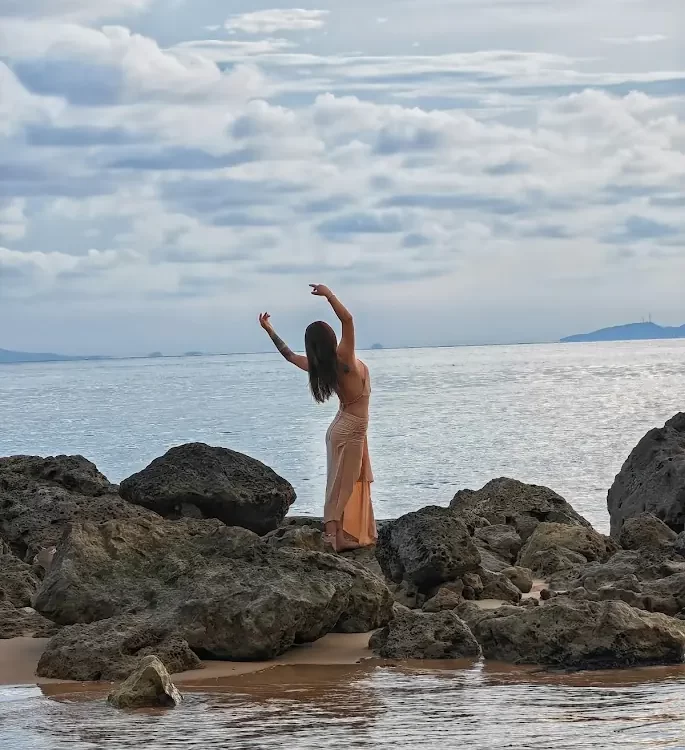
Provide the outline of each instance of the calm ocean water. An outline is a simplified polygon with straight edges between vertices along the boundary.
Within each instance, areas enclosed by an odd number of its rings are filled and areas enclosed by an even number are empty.
[[[646,748],[685,749],[685,677],[680,669],[561,677],[483,665],[461,668],[420,667],[396,669],[360,665],[347,667],[302,667],[271,670],[209,693],[188,693],[182,706],[172,711],[116,712],[99,695],[95,701],[84,701],[84,696],[46,697],[39,688],[0,688],[0,739],[3,750],[235,750],[326,750],[336,748],[359,750],[433,750],[437,747],[476,750],[639,750]]]
[[[400,750],[456,746],[476,750],[685,748],[685,668],[602,675],[555,676],[489,666],[441,669],[424,666],[411,671],[369,666],[273,670],[206,694],[190,694],[181,708],[169,713],[118,714],[101,700],[86,702],[77,696],[55,699],[32,687],[0,687],[0,747],[9,750],[81,750],[257,748],[392,748]],[[606,490],[638,438],[685,406],[685,342],[667,342],[467,348],[366,353],[373,377],[371,451],[377,480],[374,490],[379,517],[393,517],[429,503],[447,504],[458,488],[478,487],[495,476],[506,475],[554,487],[601,530],[607,530]],[[83,453],[114,481],[120,481],[174,444],[199,440],[240,450],[266,462],[294,484],[299,494],[295,512],[315,515],[321,512],[325,469],[323,436],[336,407],[316,407],[308,396],[305,377],[276,355],[0,366],[0,454]]]
[[[391,518],[428,504],[447,505],[458,488],[479,488],[491,478],[504,475],[549,486],[561,493],[600,530],[607,530],[606,493],[626,457],[642,435],[685,407],[685,341],[597,344],[511,346],[364,352],[374,378],[370,439],[375,475],[374,500],[379,518]],[[80,453],[92,460],[113,481],[118,482],[177,444],[195,440],[232,448],[264,461],[294,484],[299,498],[292,512],[317,515],[322,511],[325,476],[324,436],[336,405],[316,406],[308,394],[306,376],[274,354],[219,357],[0,366],[0,455]]]

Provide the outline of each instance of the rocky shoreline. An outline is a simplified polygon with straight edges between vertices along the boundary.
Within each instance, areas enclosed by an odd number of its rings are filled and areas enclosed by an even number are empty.
[[[81,456],[0,458],[0,640],[28,636],[50,638],[37,666],[39,677],[83,681],[122,681],[153,655],[171,674],[199,668],[203,660],[251,662],[277,659],[298,644],[314,643],[331,633],[369,634],[372,651],[383,659],[482,659],[577,670],[682,663],[685,653],[685,412],[645,436],[627,460],[608,494],[612,536],[602,536],[555,491],[505,478],[494,480],[481,489],[458,491],[448,507],[428,507],[380,524],[377,548],[337,556],[325,543],[318,520],[289,515],[296,498],[291,484],[258,461],[226,449],[194,444],[176,447],[117,488],[91,463]],[[535,578],[547,581],[540,600],[529,596]],[[502,606],[484,608],[481,604],[495,600]]]

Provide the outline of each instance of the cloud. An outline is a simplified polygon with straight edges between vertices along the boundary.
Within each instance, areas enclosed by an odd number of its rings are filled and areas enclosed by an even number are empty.
[[[135,330],[113,330],[112,348],[160,348],[146,339],[164,310],[198,311],[198,331],[227,315],[238,320],[263,302],[299,322],[311,312],[296,293],[313,275],[331,284],[371,321],[388,320],[387,340],[422,336],[421,314],[447,323],[431,332],[436,341],[459,339],[458,320],[478,319],[473,337],[489,335],[498,315],[527,339],[543,330],[584,328],[592,306],[576,304],[590,282],[607,309],[631,312],[636,284],[654,309],[680,314],[685,258],[677,251],[685,233],[681,203],[685,182],[685,74],[672,52],[685,36],[674,24],[668,44],[651,44],[650,55],[626,55],[626,46],[600,42],[596,29],[610,29],[614,38],[633,38],[663,24],[644,2],[528,3],[524,15],[510,2],[440,2],[433,13],[410,1],[396,14],[385,0],[335,5],[335,23],[322,11],[259,11],[229,18],[229,39],[205,39],[222,8],[212,0],[199,4],[111,4],[121,26],[108,25],[103,3],[30,4],[0,16],[0,314],[24,325],[21,309],[46,321],[116,316],[124,303],[138,312]],[[254,348],[236,326],[228,347]],[[392,18],[378,33],[377,18]],[[367,294],[371,278],[380,294]],[[39,329],[25,325],[27,340]]]
[[[645,241],[656,241],[676,237],[681,234],[685,234],[685,227],[681,228],[642,216],[637,215],[628,217],[617,231],[605,237],[604,241],[613,244],[624,244]]]
[[[133,132],[129,129],[121,126],[111,127],[96,127],[85,125],[66,127],[42,124],[36,124],[25,127],[25,137],[28,145],[38,147],[87,148],[98,146],[106,146],[110,147],[135,145],[148,140],[145,135]]]
[[[399,214],[388,213],[357,212],[332,218],[320,223],[317,228],[319,233],[330,238],[338,238],[347,235],[370,234],[389,234],[401,232],[403,228],[402,218]]]
[[[177,45],[176,49],[182,51],[190,51],[200,55],[206,59],[219,62],[253,56],[259,56],[287,51],[297,47],[294,42],[279,38],[268,38],[258,40],[242,41],[230,40],[204,40],[184,42]]]
[[[236,101],[266,93],[265,81],[258,70],[242,65],[224,73],[215,62],[189,49],[179,48],[170,51],[161,48],[156,41],[120,26],[110,26],[94,29],[72,24],[17,20],[3,21],[0,17],[0,48],[13,60],[12,68],[26,88],[35,93],[65,98],[72,104],[80,106],[103,106],[158,99],[188,103],[222,99]]]
[[[26,233],[27,218],[25,214],[25,208],[26,202],[22,199],[16,199],[6,200],[0,199],[0,242],[11,242],[22,239]]]
[[[329,10],[283,9],[270,9],[235,15],[229,18],[225,23],[225,27],[228,31],[241,32],[251,34],[271,34],[277,31],[291,31],[314,30],[322,28],[325,24]]]
[[[605,37],[602,39],[605,43],[617,45],[625,45],[627,46],[637,44],[652,44],[662,42],[667,40],[668,36],[661,34],[640,34],[629,37]]]
[[[258,154],[250,149],[238,149],[226,154],[213,154],[203,150],[183,147],[172,147],[155,152],[147,151],[134,155],[125,156],[115,160],[108,165],[111,169],[120,169],[158,171],[168,170],[187,171],[208,171],[233,167],[255,161],[259,158]]]

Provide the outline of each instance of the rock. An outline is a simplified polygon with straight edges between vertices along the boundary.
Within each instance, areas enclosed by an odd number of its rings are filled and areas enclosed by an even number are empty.
[[[473,625],[473,631],[482,648],[485,658],[515,663],[538,664],[571,669],[590,669],[623,668],[657,664],[674,664],[682,662],[685,648],[685,630],[672,619],[660,614],[646,613],[619,601],[594,602],[572,600],[566,597],[556,597],[536,608],[502,609],[489,613]]]
[[[413,611],[400,611],[385,628],[372,636],[369,646],[377,656],[387,659],[427,659],[431,660],[477,658],[481,655],[481,649],[464,621],[453,612],[446,611],[430,614]]]
[[[43,571],[43,575],[49,572],[53,560],[56,553],[56,546],[41,549],[35,556],[33,560],[33,566]]]
[[[376,554],[385,576],[398,584],[406,579],[416,585],[420,591],[425,592],[441,583],[460,578],[466,573],[477,569],[481,561],[480,555],[469,534],[467,528],[450,509],[431,506],[403,516],[380,529]]]
[[[266,535],[265,539],[271,544],[277,547],[293,547],[299,549],[329,553],[333,553],[332,546],[326,542],[322,531],[316,526],[311,526],[296,524],[287,524]],[[383,574],[375,554],[375,547],[370,546],[348,551],[341,554],[344,559],[358,564],[377,577],[384,580]]]
[[[423,612],[432,613],[454,610],[464,601],[461,595],[447,588],[440,588],[438,593],[426,602],[422,608]]]
[[[143,615],[164,632],[173,632],[188,642],[192,649],[206,658],[237,661],[269,659],[280,655],[296,643],[309,643],[336,629],[346,632],[365,632],[385,624],[390,617],[393,599],[384,582],[356,563],[334,555],[273,544],[240,527],[228,527],[216,520],[186,520],[175,521],[110,522],[102,525],[74,524],[61,542],[52,567],[36,597],[36,609],[62,625],[93,622],[127,614]]]
[[[554,523],[541,523],[532,534],[521,551],[519,558],[519,565],[535,570],[540,570],[536,565],[536,557],[537,553],[548,550],[562,549],[582,556],[585,561],[593,561],[606,562],[618,549],[617,545],[611,539],[600,534],[591,528]]]
[[[517,589],[524,594],[530,593],[533,587],[533,578],[532,573],[529,569],[518,566],[513,566],[502,571],[502,575],[509,579],[517,588]]]
[[[23,562],[9,552],[0,556],[0,602],[6,602],[15,608],[32,607],[33,598],[40,583],[31,566]]]
[[[155,706],[174,707],[180,704],[182,700],[182,696],[171,680],[170,676],[163,663],[156,656],[152,655],[143,658],[136,670],[127,678],[123,684],[113,690],[108,697],[108,702],[118,709],[130,709]]]
[[[30,607],[15,607],[9,602],[0,600],[0,640],[24,637],[48,638],[55,634],[60,629],[57,625],[43,617]]]
[[[525,484],[512,479],[502,478],[490,481],[479,491],[463,490],[455,495],[450,506],[458,515],[466,513],[485,518],[492,525],[507,525],[513,527],[524,543],[540,522],[557,523],[591,528],[589,522],[577,513],[568,502],[550,489],[541,486]]]
[[[678,534],[685,529],[685,413],[679,413],[667,422],[664,427],[649,431],[633,450],[621,469],[608,493],[607,503],[611,521],[611,536],[618,537],[625,520],[646,513],[652,513]]]
[[[588,565],[577,571],[576,582],[591,590],[596,590],[602,586],[625,578],[629,576],[634,576],[641,567],[643,560],[639,552],[621,550],[604,563],[596,563]]]
[[[521,592],[507,577],[501,574],[494,574],[486,584],[479,598],[482,600],[497,600],[517,604],[521,599]]]
[[[664,554],[662,550],[621,550],[610,558],[607,562],[602,564],[597,563],[586,565],[576,573],[576,584],[585,586],[589,590],[596,590],[604,586],[613,584],[624,585],[626,580],[631,578],[639,582],[642,588],[643,582],[656,581],[680,574],[685,574],[685,562],[677,559],[670,559],[668,554]]]
[[[522,546],[522,541],[515,529],[510,526],[501,524],[497,524],[479,528],[475,530],[474,536],[481,541],[496,555],[507,561],[510,564],[515,561]]]
[[[154,511],[167,518],[215,518],[231,526],[240,526],[262,535],[277,528],[283,521],[296,496],[292,486],[264,464],[243,454],[223,448],[194,443],[173,448],[142,471],[125,480],[120,487],[120,493],[126,500]]]
[[[541,550],[520,562],[531,569],[540,577],[546,580],[566,581],[577,579],[587,562],[586,558],[582,555],[562,547],[554,547]],[[561,587],[567,587],[566,583]]]
[[[591,528],[552,523],[541,523],[537,527],[520,552],[518,564],[531,570],[546,579],[563,571],[570,571],[571,575],[580,574],[580,568],[590,561],[605,562],[619,549],[612,540],[599,534]]]
[[[677,537],[674,542],[674,552],[680,556],[685,557],[685,532],[681,532]]]
[[[352,584],[348,594],[347,603],[333,630],[340,633],[367,633],[382,627],[392,618],[393,612],[394,599],[384,580],[368,570],[365,566],[350,560],[336,558],[329,555],[330,569],[332,574],[338,575],[342,572],[347,573]],[[323,567],[322,557],[318,562],[319,568]]]
[[[477,573],[467,573],[462,576],[462,581],[464,589],[469,588],[474,592],[477,597],[480,597],[484,589],[484,584],[481,576]]]
[[[289,515],[283,521],[280,528],[292,528],[307,527],[312,528],[321,532],[325,531],[322,517],[301,516]]]
[[[479,551],[481,558],[481,568],[488,572],[497,573],[501,572],[511,565],[511,564],[508,560],[498,556],[485,546],[483,542],[477,539],[473,539]]]
[[[18,456],[0,459],[0,534],[19,558],[29,563],[44,550],[56,545],[65,529],[73,521],[99,523],[115,519],[156,518],[156,514],[125,502],[117,493],[117,489],[97,469],[94,465],[81,456],[61,456],[50,458]]]
[[[644,513],[632,518],[625,519],[619,533],[618,542],[624,549],[633,550],[648,550],[673,549],[677,536],[675,532],[651,513]]]
[[[323,532],[315,528],[303,525],[299,526],[291,525],[293,526],[283,526],[270,533],[265,536],[265,541],[276,547],[291,547],[304,550],[323,552],[332,552],[332,547],[325,542]]]
[[[414,584],[408,581],[403,581],[398,584],[390,583],[389,588],[397,605],[410,609],[420,609],[428,599],[427,594],[422,594]]]
[[[85,625],[75,625],[63,628],[47,645],[39,661],[37,673],[40,677],[81,681],[115,681],[127,678],[136,668],[142,657],[155,655],[171,674],[201,668],[201,661],[190,648],[187,641],[176,633],[173,623],[157,626],[150,617],[128,615]]]

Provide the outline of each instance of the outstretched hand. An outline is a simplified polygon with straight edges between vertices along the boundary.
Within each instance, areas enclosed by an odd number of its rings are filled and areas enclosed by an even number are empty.
[[[261,326],[265,331],[269,332],[273,329],[270,320],[270,316],[268,312],[265,312],[259,315],[259,322]]]
[[[309,284],[312,289],[312,295],[317,296],[329,298],[332,295],[331,290],[327,286],[319,284]]]

